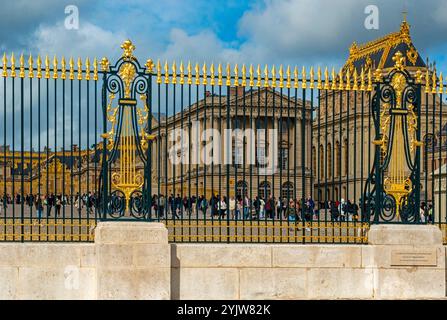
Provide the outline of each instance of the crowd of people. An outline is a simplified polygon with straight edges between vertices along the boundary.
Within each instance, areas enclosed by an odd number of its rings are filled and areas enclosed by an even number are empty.
[[[68,205],[72,205],[79,210],[86,208],[88,214],[92,213],[94,208],[98,205],[98,198],[96,193],[89,192],[91,193],[85,193],[81,195],[79,193],[73,196],[69,196],[60,194],[49,194],[45,195],[27,194],[25,195],[17,194],[13,197],[7,193],[0,198],[0,213],[8,208],[8,206],[19,205],[24,205],[29,207],[31,211],[34,207],[38,218],[41,219],[44,212],[49,218],[53,212],[55,216],[60,216],[62,208]]]

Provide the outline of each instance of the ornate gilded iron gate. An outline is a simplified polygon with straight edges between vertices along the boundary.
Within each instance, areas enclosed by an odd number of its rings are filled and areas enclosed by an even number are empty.
[[[103,113],[103,126],[109,130],[102,134],[104,148],[102,155],[101,193],[102,197],[101,205],[102,219],[124,219],[129,218],[148,219],[150,215],[151,179],[151,161],[149,144],[153,136],[149,135],[147,126],[151,119],[151,106],[150,102],[152,61],[148,60],[145,66],[141,66],[133,54],[134,46],[128,39],[122,44],[123,54],[113,67],[109,65],[109,61],[105,58],[101,61],[101,65],[103,73],[102,101]],[[141,164],[140,168],[136,167]]]
[[[375,85],[371,106],[371,112],[374,122],[375,138],[372,142],[375,146],[374,165],[365,185],[364,192],[365,205],[368,214],[372,214],[374,223],[389,221],[414,222],[420,222],[420,192],[421,188],[420,177],[421,172],[420,168],[421,126],[421,83],[422,75],[420,70],[413,78],[405,67],[405,59],[399,51],[393,58],[395,64],[393,70],[383,78],[380,69],[375,70]]]

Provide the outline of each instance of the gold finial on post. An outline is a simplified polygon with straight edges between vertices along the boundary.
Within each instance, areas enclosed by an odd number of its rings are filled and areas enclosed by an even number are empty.
[[[80,57],[78,57],[77,64],[77,78],[78,80],[82,80],[82,61]]]
[[[283,78],[283,67],[281,63],[279,70],[279,87],[282,88],[284,87]]]
[[[242,73],[241,78],[242,76],[242,82],[241,84],[244,88],[246,85],[246,67],[244,63],[242,66]]]
[[[358,86],[358,76],[356,68],[354,68],[353,77],[353,90],[356,91],[359,89]]]
[[[238,69],[238,64],[236,63],[234,67],[234,86],[237,87],[239,86],[239,82]]]
[[[169,84],[169,68],[167,60],[165,60],[164,69],[164,82],[165,84]]]
[[[87,56],[85,63],[86,70],[85,71],[85,78],[88,82],[90,79],[90,61],[88,57]]]
[[[215,85],[215,70],[214,63],[212,63],[210,67],[210,85],[213,86]]]
[[[199,65],[197,62],[195,65],[195,83],[196,85],[200,85],[200,80]]]
[[[176,66],[176,62],[174,60],[171,67],[172,73],[172,84],[176,84],[177,82]]]
[[[104,56],[101,60],[101,67],[102,71],[107,72],[109,71],[109,60],[105,57]]]
[[[368,84],[367,91],[372,91],[372,77],[371,68],[369,68],[368,71]]]
[[[20,56],[19,61],[20,67],[19,76],[20,78],[24,78],[25,76],[25,66],[23,52]]]
[[[337,89],[336,84],[336,76],[335,69],[333,66],[331,74],[332,79],[332,83],[331,90],[335,90]]]
[[[338,78],[339,76],[339,83],[338,90],[340,90],[340,91],[344,89],[343,78],[343,73],[342,68],[340,68]]]
[[[37,58],[37,78],[39,78],[39,80],[42,76],[42,72],[41,65],[42,61],[40,55],[38,55]]]
[[[69,61],[69,78],[70,80],[74,80],[74,60],[72,56]],[[105,61],[109,62],[108,61],[107,58],[104,57],[101,62],[103,69],[103,71],[105,71],[104,66]]]
[[[296,65],[294,68],[294,88],[297,89],[299,88],[298,68]]]
[[[231,64],[227,63],[226,70],[226,86],[231,86],[231,72],[230,65]]]
[[[443,78],[442,71],[439,76],[439,87],[438,92],[439,94],[443,94]]]
[[[437,82],[436,69],[435,69],[432,74],[432,88],[431,93],[435,94],[437,91]]]
[[[156,65],[157,71],[157,75],[156,80],[157,84],[161,84],[162,80],[161,79],[161,63],[159,59],[157,61],[157,67]]]
[[[350,72],[349,68],[347,68],[346,73],[346,81],[345,90],[350,90],[351,88],[351,79]]]
[[[361,68],[360,79],[361,83],[360,88],[361,91],[365,91],[365,78],[364,69],[363,67]]]
[[[222,66],[220,62],[218,65],[218,86],[222,86],[223,85],[222,78]]]
[[[56,56],[54,56],[53,59],[53,77],[51,78],[56,79],[58,78],[58,62]]]
[[[303,64],[302,71],[302,76],[301,74],[302,80],[302,89],[306,89],[307,87],[307,78],[305,66]]]
[[[430,91],[429,87],[430,85],[430,81],[428,68],[426,69],[425,80],[425,93],[429,93]]]
[[[208,84],[207,77],[207,69],[206,64],[204,61],[202,68],[202,83],[203,85],[207,85]]]
[[[322,73],[321,68],[322,67],[318,66],[317,75],[317,89],[320,90],[322,89]]]
[[[257,71],[256,69],[257,74],[257,78],[256,87],[259,87],[257,88],[261,87],[261,68],[259,63],[257,66]]]
[[[61,62],[61,79],[65,80],[66,78],[66,61],[64,57],[62,57]],[[96,62],[96,59],[95,60]]]
[[[14,53],[11,54],[11,60],[10,58],[11,64],[11,72],[10,76],[13,78],[17,77],[16,76],[15,67],[15,60]]]
[[[123,52],[122,57],[126,60],[136,59],[135,58],[133,55],[133,51],[135,50],[135,47],[132,42],[128,39],[129,40],[125,40],[121,46],[121,49],[123,49]]]
[[[374,81],[377,82],[381,82],[382,80],[382,73],[381,69],[377,68],[374,72]]]
[[[45,78],[48,79],[50,78],[50,64],[48,55],[46,55],[45,60]]]
[[[93,63],[93,80],[96,81],[98,80],[98,66],[97,59],[95,56]]]
[[[249,86],[252,87],[254,86],[254,69],[252,64],[250,64],[249,71]]]
[[[4,53],[2,60],[3,66],[3,70],[2,75],[3,77],[7,77],[8,76],[7,67],[7,60],[6,53]]]
[[[324,84],[324,90],[328,90],[330,89],[329,80],[329,75],[328,68],[326,65],[324,73],[325,77]]]
[[[182,60],[180,63],[179,69],[180,73],[180,84],[183,85],[184,85],[184,65]]]
[[[146,68],[145,72],[149,74],[151,74],[153,72],[154,64],[153,60],[149,58],[149,59],[146,60],[145,67]]]
[[[271,87],[274,88],[276,87],[276,72],[275,65],[273,65],[271,69],[272,81]]]
[[[269,76],[267,63],[264,68],[264,87],[267,88],[269,87]]]
[[[190,85],[192,84],[192,70],[191,63],[192,62],[188,61],[187,70],[187,84]]]
[[[28,75],[30,79],[34,78],[33,61],[33,59],[31,53],[29,54],[28,63]]]
[[[287,76],[286,83],[286,88],[290,89],[291,87],[291,76],[290,65],[288,65],[286,71],[286,78]]]
[[[311,66],[310,71],[310,83],[309,87],[310,89],[314,89],[314,71],[313,66]]]
[[[420,84],[422,83],[422,79],[423,77],[422,73],[420,69],[419,68],[416,72],[416,84]]]

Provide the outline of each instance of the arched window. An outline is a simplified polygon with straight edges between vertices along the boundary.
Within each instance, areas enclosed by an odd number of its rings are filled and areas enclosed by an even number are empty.
[[[241,197],[247,195],[248,193],[247,183],[244,181],[238,181],[237,186],[237,191],[236,193],[238,197]]]
[[[348,148],[348,144],[347,139],[344,139],[343,145],[343,149],[344,167],[344,175],[346,176],[348,175],[349,167],[349,159]]]
[[[327,172],[327,176],[328,178],[332,177],[332,152],[331,145],[330,142],[327,146],[327,152],[326,150],[327,158],[327,167],[328,165]]]
[[[271,193],[271,187],[269,182],[265,181],[264,181],[259,184],[258,193],[259,197],[265,199],[269,197]]]
[[[340,149],[340,145],[339,141],[336,141],[335,146],[335,176],[337,177],[341,176],[341,160]]]
[[[286,182],[282,185],[281,190],[281,197],[287,199],[293,199],[294,197],[294,188],[292,183],[290,182]]]
[[[320,179],[323,180],[324,178],[325,173],[324,170],[325,166],[324,168],[326,162],[324,160],[324,150],[323,145],[320,145],[319,150],[319,162],[320,170],[319,168],[320,174]]]

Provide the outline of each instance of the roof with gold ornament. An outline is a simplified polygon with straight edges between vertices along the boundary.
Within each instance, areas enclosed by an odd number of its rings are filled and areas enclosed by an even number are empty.
[[[372,68],[372,70],[379,68],[383,70],[394,66],[394,62],[392,59],[396,52],[400,51],[405,58],[407,67],[425,68],[426,65],[413,44],[410,34],[410,26],[404,17],[398,32],[394,32],[382,37],[361,45],[359,45],[354,41],[350,48],[350,54],[344,68],[349,68],[350,72],[354,72],[354,67],[359,74],[361,71],[362,67],[366,70]]]

